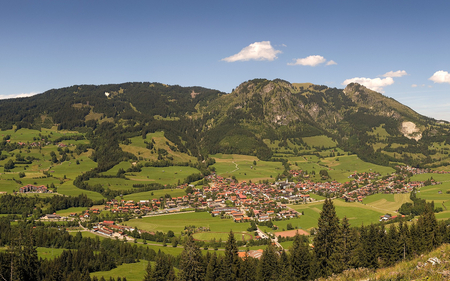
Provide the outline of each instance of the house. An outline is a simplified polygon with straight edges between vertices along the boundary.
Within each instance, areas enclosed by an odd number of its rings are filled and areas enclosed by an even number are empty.
[[[61,216],[60,216],[56,214],[48,214],[43,217],[41,218],[44,219],[48,219],[46,220],[55,219],[61,219]]]

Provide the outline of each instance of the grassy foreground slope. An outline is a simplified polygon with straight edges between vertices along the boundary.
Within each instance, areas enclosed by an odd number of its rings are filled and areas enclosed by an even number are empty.
[[[338,281],[357,280],[407,280],[449,280],[450,276],[450,261],[449,263],[450,248],[450,244],[444,244],[430,253],[422,255],[420,257],[407,261],[401,262],[394,266],[380,269],[373,271],[364,268],[348,270],[339,275],[330,277],[326,279],[321,278],[320,280]],[[428,261],[432,258],[437,258],[440,263],[433,264]]]

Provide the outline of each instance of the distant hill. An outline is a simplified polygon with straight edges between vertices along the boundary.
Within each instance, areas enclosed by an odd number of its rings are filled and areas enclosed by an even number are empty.
[[[223,153],[233,153],[255,155],[264,160],[280,156],[279,150],[286,155],[301,155],[306,151],[320,151],[323,147],[311,145],[304,142],[305,137],[324,135],[332,139],[338,147],[349,153],[357,153],[363,160],[384,165],[394,164],[398,162],[414,165],[448,165],[446,143],[450,144],[449,125],[421,115],[401,103],[354,83],[350,84],[344,89],[340,89],[306,83],[292,83],[279,79],[272,80],[254,79],[241,84],[229,94],[215,90],[198,87],[171,86],[158,83],[143,83],[139,82],[102,85],[78,85],[49,91],[32,97],[0,100],[0,125],[2,129],[39,128],[56,126],[60,129],[77,130],[92,135],[107,134],[118,143],[126,143],[128,139],[139,135],[145,138],[148,133],[162,131],[177,151],[204,160],[208,154]]]

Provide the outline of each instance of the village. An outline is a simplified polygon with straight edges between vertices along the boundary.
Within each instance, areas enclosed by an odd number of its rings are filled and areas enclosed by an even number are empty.
[[[108,211],[112,214],[127,214],[133,217],[143,217],[173,214],[183,212],[209,212],[211,216],[226,219],[232,219],[235,223],[254,222],[258,224],[271,221],[285,220],[298,217],[303,214],[289,207],[289,204],[306,204],[316,201],[310,194],[317,194],[328,197],[340,198],[348,202],[361,202],[367,196],[377,193],[391,194],[408,193],[425,185],[422,181],[409,182],[395,173],[383,178],[377,173],[368,172],[364,173],[355,172],[348,176],[349,182],[341,183],[334,181],[328,182],[313,182],[307,178],[296,182],[278,181],[272,184],[247,182],[245,181],[237,182],[232,179],[222,177],[213,173],[205,178],[210,184],[199,189],[192,185],[183,184],[177,188],[193,191],[183,196],[175,197],[167,196],[136,201],[132,200],[114,199],[106,202],[102,209],[98,208],[91,208],[80,214],[72,213],[68,219],[55,214],[47,215],[42,219],[53,220],[73,220],[78,217],[81,222],[90,221],[92,216],[99,216],[102,211]],[[91,231],[111,237],[117,236],[122,239],[132,239],[125,234],[134,231],[133,227],[121,225],[114,221],[100,221],[92,224]],[[19,192],[48,192],[44,185],[37,187],[28,185],[21,188]],[[429,170],[422,170],[409,167],[399,167],[400,171],[407,171],[413,174],[434,172]],[[289,171],[296,176],[302,175],[302,171]],[[382,216],[382,220],[393,219],[397,216]],[[441,184],[431,179],[428,184]]]

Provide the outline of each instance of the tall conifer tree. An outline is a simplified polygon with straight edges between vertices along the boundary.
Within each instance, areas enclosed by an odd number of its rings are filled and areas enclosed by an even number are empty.
[[[179,280],[183,280],[187,281],[204,280],[205,276],[206,269],[204,265],[204,260],[200,248],[198,247],[193,239],[192,235],[189,235],[186,240],[183,251],[180,258],[180,270],[178,276]]]
[[[224,268],[226,271],[225,280],[236,280],[239,278],[240,264],[240,259],[238,256],[238,250],[234,234],[232,231],[230,231],[227,242],[225,248],[225,256],[223,261],[225,266]]]
[[[310,275],[310,267],[312,258],[310,252],[308,248],[309,247],[304,240],[304,238],[297,233],[294,239],[293,245],[291,251],[290,258],[292,274],[295,280],[307,280]]]
[[[336,250],[339,242],[339,235],[340,231],[339,220],[336,213],[333,203],[330,199],[326,199],[323,205],[323,208],[319,218],[318,223],[317,232],[314,238],[314,251],[315,257],[317,261],[317,268],[316,277],[329,276],[332,272],[332,268],[330,265],[330,260],[333,254]]]

